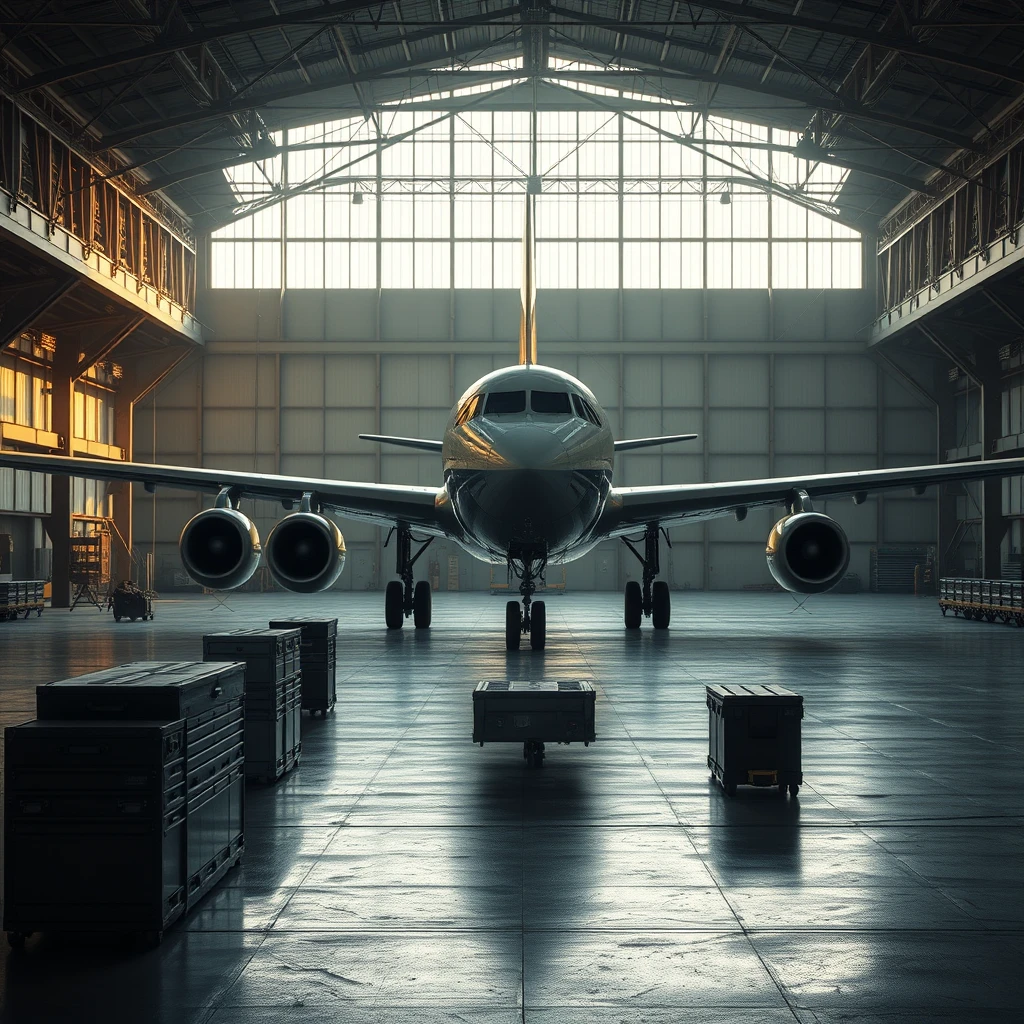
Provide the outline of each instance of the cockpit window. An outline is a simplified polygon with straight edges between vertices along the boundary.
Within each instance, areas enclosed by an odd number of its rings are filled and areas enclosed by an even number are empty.
[[[526,412],[526,391],[498,391],[488,393],[486,399],[486,411],[487,415],[502,414],[510,414]]]
[[[479,414],[482,403],[482,396],[478,394],[471,397],[460,409],[454,425],[461,426]]]
[[[587,401],[577,394],[573,394],[572,398],[576,414],[580,417],[587,420],[596,426],[600,426],[600,421],[596,413]]]
[[[569,415],[571,412],[569,394],[564,392],[531,390],[531,408],[533,412],[545,414],[558,414]]]

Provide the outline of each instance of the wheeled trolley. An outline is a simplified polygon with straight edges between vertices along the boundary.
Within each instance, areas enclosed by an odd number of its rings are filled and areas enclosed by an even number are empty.
[[[474,717],[473,741],[481,746],[486,742],[522,742],[523,755],[530,767],[540,767],[545,757],[545,744],[580,742],[587,746],[596,739],[595,690],[589,682],[581,680],[527,681],[489,680],[478,683],[473,695]]]

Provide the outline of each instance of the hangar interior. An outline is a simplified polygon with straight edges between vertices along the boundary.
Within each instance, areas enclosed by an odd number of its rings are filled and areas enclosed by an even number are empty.
[[[630,486],[727,481],[1024,456],[1024,105],[1024,12],[994,0],[707,0],[697,3],[236,0],[85,0],[39,6],[0,0],[0,448],[353,481],[439,485],[438,456],[359,440],[360,432],[440,439],[459,396],[478,378],[517,359],[524,197],[535,200],[539,358],[589,385],[622,439],[693,431],[697,440],[617,456],[616,482]],[[1014,635],[950,630],[895,593],[933,595],[939,577],[1022,579],[1024,476],[816,504],[845,528],[852,549],[845,595],[798,606],[772,589],[763,548],[781,507],[670,530],[661,575],[682,597],[674,626],[695,642],[619,642],[621,589],[641,572],[628,548],[612,540],[548,576],[563,651],[528,663],[489,655],[471,637],[499,615],[469,596],[507,587],[506,574],[441,539],[414,568],[437,592],[434,637],[373,646],[394,561],[381,527],[342,521],[349,561],[331,592],[316,601],[284,594],[263,571],[226,603],[203,595],[180,567],[178,534],[211,496],[0,468],[0,578],[49,580],[54,611],[82,601],[83,549],[101,537],[103,583],[132,577],[167,599],[148,634],[110,636],[87,601],[67,619],[2,624],[4,725],[31,718],[34,683],[143,657],[188,658],[202,629],[262,624],[269,614],[338,613],[349,644],[338,720],[315,723],[301,773],[250,800],[253,857],[194,924],[142,959],[91,953],[83,975],[71,950],[5,966],[5,1020],[42,1004],[55,1020],[73,1004],[41,993],[51,968],[75,998],[121,980],[155,1012],[200,1021],[298,1019],[305,999],[326,1019],[446,1019],[445,1002],[474,1020],[734,1020],[741,1011],[781,1020],[953,1019],[965,1002],[997,1021],[1021,993],[1005,956],[1019,956],[1021,891],[1005,867],[1021,858],[1019,794],[987,772],[1020,782],[1019,648]],[[703,768],[701,686],[754,673],[757,682],[804,683],[807,781],[799,806],[722,805]],[[541,679],[556,673],[599,680],[608,745],[551,755],[544,779],[509,774],[498,746],[473,763],[459,714],[464,686],[487,675]],[[999,732],[981,738],[961,707],[979,697],[1006,702]],[[924,960],[947,955],[986,981],[928,982]],[[277,502],[242,501],[263,537],[283,515]],[[430,953],[418,983],[413,963],[440,936],[463,967]],[[398,881],[416,846],[401,829],[422,830],[422,867]],[[345,992],[347,966],[382,999]],[[581,883],[567,865],[578,850],[593,882]],[[841,906],[825,913],[825,890],[838,878]],[[952,750],[974,767],[959,777],[946,764]],[[704,962],[692,987],[672,973]],[[427,795],[413,782],[435,770]]]

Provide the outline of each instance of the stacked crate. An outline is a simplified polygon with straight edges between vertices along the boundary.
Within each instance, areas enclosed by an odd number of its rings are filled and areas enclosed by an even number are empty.
[[[318,713],[324,717],[336,705],[336,664],[337,618],[324,619],[291,619],[270,621],[269,626],[273,629],[301,629],[302,710],[308,710],[313,717]]]
[[[203,639],[204,661],[245,662],[245,777],[264,782],[273,782],[299,764],[301,749],[300,730],[302,673],[300,669],[301,633],[300,629],[242,629],[205,635]]]
[[[165,928],[207,894],[244,851],[243,730],[244,665],[141,662],[37,687],[38,720],[5,730],[5,926],[15,944],[37,929],[141,932],[158,941]]]

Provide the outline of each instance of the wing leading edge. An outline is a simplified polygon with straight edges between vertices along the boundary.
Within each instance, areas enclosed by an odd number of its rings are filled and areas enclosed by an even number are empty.
[[[1024,474],[1024,458],[951,464],[729,482],[613,488],[604,513],[594,532],[603,537],[623,536],[653,522],[667,527],[725,516],[741,509],[788,504],[795,493],[805,491],[810,498],[858,497],[885,490],[898,489],[921,489],[947,482]]]
[[[232,490],[236,496],[296,503],[307,493],[313,493],[321,506],[348,518],[388,525],[402,523],[431,534],[444,535],[449,522],[446,494],[442,488],[341,481],[138,463],[121,463],[73,457],[0,452],[0,467],[95,479],[142,483],[148,488],[163,487],[217,493],[226,488]]]

